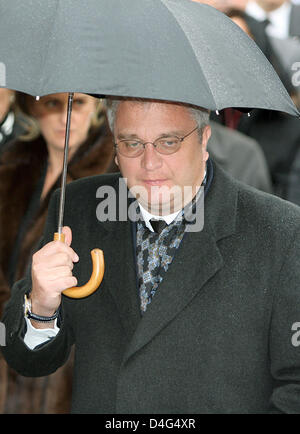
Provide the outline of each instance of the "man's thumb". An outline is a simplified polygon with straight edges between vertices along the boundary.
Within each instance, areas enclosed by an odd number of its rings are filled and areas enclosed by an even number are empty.
[[[72,241],[72,232],[70,227],[66,226],[64,226],[62,230],[62,231],[65,236],[65,243],[69,246],[71,245]]]

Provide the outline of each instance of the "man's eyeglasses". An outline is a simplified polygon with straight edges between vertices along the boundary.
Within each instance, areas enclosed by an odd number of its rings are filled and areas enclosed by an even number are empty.
[[[184,139],[191,135],[195,131],[198,129],[198,125],[197,127],[183,137],[171,136],[161,137],[157,139],[153,142],[142,142],[137,140],[131,139],[123,139],[115,143],[115,147],[120,154],[126,157],[133,158],[140,156],[144,151],[145,147],[148,143],[152,144],[158,153],[165,155],[169,155],[174,153],[178,151]]]

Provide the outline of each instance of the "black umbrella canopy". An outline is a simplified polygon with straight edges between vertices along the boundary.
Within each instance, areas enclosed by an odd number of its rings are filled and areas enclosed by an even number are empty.
[[[292,115],[300,115],[272,67],[253,41],[226,16],[212,7],[188,0],[80,0],[9,0],[0,0],[0,61],[5,67],[5,83],[0,82],[1,86],[40,96],[60,92],[80,92],[93,94],[138,97],[182,102],[196,105],[212,110],[220,110],[227,107],[271,109],[286,112]]]

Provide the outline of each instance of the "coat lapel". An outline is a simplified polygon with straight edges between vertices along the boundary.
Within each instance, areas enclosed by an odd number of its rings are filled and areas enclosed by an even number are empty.
[[[137,328],[124,360],[128,359],[132,355],[146,344],[157,334],[192,301],[192,300],[205,284],[222,266],[223,260],[218,248],[214,239],[209,233],[203,231],[197,234],[193,233],[186,233],[184,238],[169,268],[152,301]]]
[[[103,242],[103,249],[109,252],[114,252],[111,258],[106,258],[106,276],[109,283],[109,289],[114,300],[128,338],[132,336],[141,317],[140,315],[138,295],[136,287],[136,272],[133,254],[132,241],[131,226],[130,222],[116,222],[114,230],[110,232]]]
[[[120,317],[127,335],[131,338],[141,318],[139,306],[139,300],[136,282],[136,267],[135,263],[132,239],[132,224],[128,219],[124,220],[124,211],[120,220],[121,212],[119,208],[120,203],[124,204],[123,200],[120,201],[120,194],[127,194],[127,188],[123,186],[123,192],[118,190],[120,189],[119,177],[112,187],[116,193],[116,221],[97,221],[99,228],[103,234],[101,237],[101,245],[105,256],[105,273],[104,278],[108,283],[108,287],[116,305]],[[128,207],[127,197],[125,203],[126,211]],[[105,255],[105,252],[109,252],[109,255]]]
[[[204,229],[200,232],[187,232],[166,274],[144,316],[141,318],[138,292],[136,284],[136,267],[134,255],[131,229],[132,225],[129,221],[99,222],[108,233],[102,239],[103,249],[111,253],[111,257],[106,258],[106,278],[109,282],[109,289],[114,300],[130,342],[124,357],[123,362],[144,346],[183,310],[204,287],[206,282],[214,276],[222,267],[224,261],[217,244],[219,240],[230,235],[235,232],[236,207],[238,186],[221,170],[214,167],[215,173],[209,193],[205,200],[205,220]],[[224,204],[224,190],[227,194],[226,201]]]

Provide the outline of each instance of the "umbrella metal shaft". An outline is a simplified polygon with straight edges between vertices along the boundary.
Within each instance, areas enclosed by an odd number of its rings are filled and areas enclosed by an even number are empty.
[[[67,173],[68,160],[69,142],[70,130],[71,118],[72,108],[74,93],[69,93],[68,98],[67,118],[66,127],[65,140],[64,153],[63,166],[61,182],[61,186],[60,201],[59,207],[58,230],[59,235],[62,233],[63,223],[64,212],[65,198],[66,183]]]

